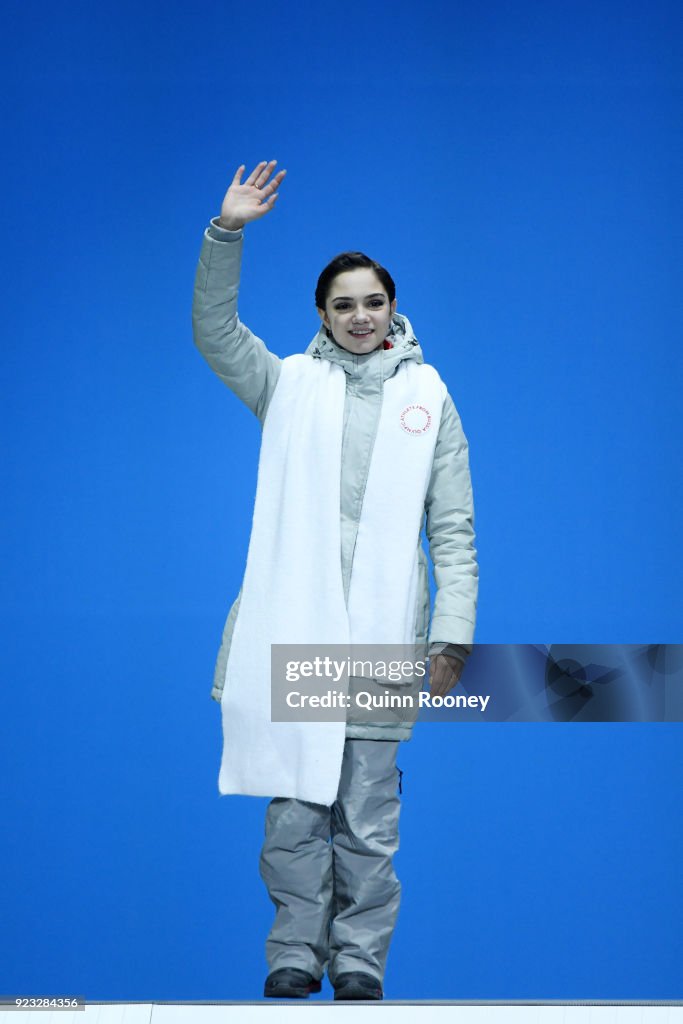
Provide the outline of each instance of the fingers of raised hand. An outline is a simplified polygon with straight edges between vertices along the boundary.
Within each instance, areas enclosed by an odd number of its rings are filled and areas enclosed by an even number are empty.
[[[263,161],[257,165],[244,181],[240,181],[246,165],[240,165],[236,172],[223,200],[222,213],[226,218],[230,215],[246,222],[262,216],[272,209],[279,194],[277,190],[287,172],[283,170],[279,172],[268,182],[277,161],[273,160],[268,162]]]
[[[268,184],[261,187],[261,191],[265,193],[271,193],[275,192],[281,182],[286,174],[286,170],[285,170],[279,172]]]
[[[259,180],[265,167],[267,166],[266,162],[261,161],[252,171],[245,180],[243,184],[246,186],[259,187]]]
[[[261,189],[272,188],[272,182],[268,182],[268,179],[273,172],[277,163],[275,159],[266,164],[259,177],[259,186]]]
[[[253,186],[257,188],[262,189],[265,183],[272,172],[277,162],[276,159],[268,162],[264,161],[260,162],[244,182],[245,185]]]

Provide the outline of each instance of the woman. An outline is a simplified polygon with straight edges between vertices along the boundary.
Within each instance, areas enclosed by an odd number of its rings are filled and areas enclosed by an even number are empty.
[[[218,791],[270,796],[260,870],[277,913],[265,947],[269,966],[265,996],[301,998],[319,990],[326,969],[337,999],[382,999],[384,969],[400,901],[400,886],[391,863],[398,844],[397,748],[400,740],[410,738],[410,722],[352,722],[294,725],[270,722],[269,683],[271,643],[429,642],[431,695],[445,695],[457,682],[473,640],[478,581],[467,443],[456,409],[438,373],[425,362],[407,317],[397,313],[394,282],[387,270],[361,253],[341,253],[321,272],[315,295],[321,327],[304,354],[279,359],[238,319],[237,302],[244,226],[273,210],[286,170],[272,176],[277,161],[260,162],[242,183],[243,164],[237,169],[219,214],[206,229],[196,276],[193,312],[194,341],[213,370],[258,417],[263,430],[254,518],[243,586],[228,616],[215,669],[212,696],[222,705],[224,745]],[[420,539],[424,516],[437,589],[431,626],[427,563]]]

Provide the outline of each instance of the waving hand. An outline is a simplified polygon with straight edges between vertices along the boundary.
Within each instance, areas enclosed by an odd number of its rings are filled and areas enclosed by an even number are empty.
[[[273,160],[266,162],[262,160],[242,184],[240,180],[246,165],[240,165],[236,172],[223,200],[219,222],[221,226],[231,230],[237,230],[247,223],[263,216],[271,210],[278,197],[277,189],[287,172],[283,170],[279,172],[268,182],[277,161]]]

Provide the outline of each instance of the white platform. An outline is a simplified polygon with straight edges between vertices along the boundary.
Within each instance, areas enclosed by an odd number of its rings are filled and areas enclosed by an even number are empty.
[[[82,1011],[24,1010],[0,1010],[0,1022],[10,1024],[100,1024],[264,1024],[291,1024],[303,1020],[311,1024],[332,1021],[336,1024],[377,1024],[378,1019],[385,1024],[432,1024],[555,1024],[683,1024],[683,1002],[603,1003],[535,1003],[465,1002],[387,1001],[371,1003],[340,1003],[314,999],[297,1001],[198,1003],[87,1003]]]

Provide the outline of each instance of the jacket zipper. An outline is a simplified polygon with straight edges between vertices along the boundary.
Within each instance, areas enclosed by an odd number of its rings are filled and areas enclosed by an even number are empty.
[[[358,521],[355,532],[352,552],[350,562],[350,574],[352,574],[355,555],[355,551],[357,543],[358,529],[362,512],[370,465],[374,451],[374,447],[378,431],[380,418],[382,413],[384,382],[383,366],[384,358],[384,350],[380,348],[379,383],[379,411],[376,421],[374,433],[368,457],[364,476],[359,508]]]

